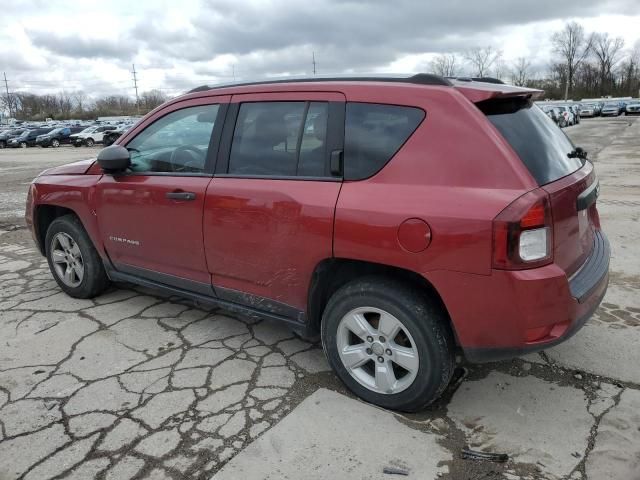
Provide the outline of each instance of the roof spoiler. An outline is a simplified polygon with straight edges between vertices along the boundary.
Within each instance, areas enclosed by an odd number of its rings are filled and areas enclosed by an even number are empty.
[[[473,78],[457,79],[451,79],[454,87],[472,102],[476,103],[495,98],[501,98],[520,97],[532,99],[536,99],[543,95],[544,91],[537,89],[523,87],[519,87],[505,84],[500,80],[491,78],[482,77],[477,79]]]

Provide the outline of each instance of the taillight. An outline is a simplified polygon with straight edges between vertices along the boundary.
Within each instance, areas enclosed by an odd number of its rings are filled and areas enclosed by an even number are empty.
[[[553,224],[549,199],[546,192],[541,189],[536,189],[518,198],[502,211],[493,221],[493,268],[499,269],[516,270],[536,267],[548,264],[552,262]]]

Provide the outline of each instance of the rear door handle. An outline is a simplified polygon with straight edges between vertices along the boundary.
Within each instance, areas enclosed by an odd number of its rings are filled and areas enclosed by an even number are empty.
[[[196,199],[196,194],[193,192],[167,192],[165,195],[166,198],[174,200],[184,200],[191,201]]]

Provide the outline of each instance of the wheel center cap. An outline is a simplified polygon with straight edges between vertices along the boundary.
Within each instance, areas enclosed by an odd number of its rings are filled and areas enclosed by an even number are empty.
[[[376,342],[377,343],[372,344],[372,351],[377,355],[382,355],[384,352],[384,348],[380,343]]]

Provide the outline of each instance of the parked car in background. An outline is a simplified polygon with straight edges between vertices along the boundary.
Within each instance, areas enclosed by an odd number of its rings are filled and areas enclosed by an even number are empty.
[[[26,130],[19,136],[13,138],[8,142],[8,146],[13,148],[17,148],[19,147],[23,148],[35,146],[37,137],[41,135],[45,134],[54,129],[51,128],[38,128],[36,129]]]
[[[45,134],[37,136],[36,144],[42,147],[58,147],[63,144],[71,144],[71,135],[82,131],[83,127],[59,127]]]
[[[627,102],[628,101],[623,100],[619,102],[619,112],[620,116],[621,114],[625,113]]]
[[[582,117],[593,117],[597,116],[597,106],[594,104],[583,104],[580,109],[579,116]]]
[[[579,105],[575,104],[570,104],[572,105],[568,105],[568,106],[573,114],[575,124],[579,124],[580,122],[580,109]]]
[[[605,103],[601,111],[601,116],[619,116],[620,114],[620,104],[617,102],[609,102]]]
[[[560,116],[558,124],[561,128],[564,128],[573,125],[575,121],[573,114],[566,106],[559,105],[554,108],[557,108],[559,112]]]
[[[628,115],[640,115],[640,100],[632,100],[627,103],[625,109],[625,114]]]
[[[279,320],[308,336],[319,334],[330,365],[349,389],[368,402],[387,408],[416,411],[440,397],[452,377],[458,351],[473,363],[510,358],[557,345],[577,332],[596,310],[607,290],[610,249],[597,214],[598,180],[592,162],[532,102],[542,91],[500,84],[420,75],[372,81],[372,77],[199,88],[155,109],[113,145],[102,150],[96,159],[48,169],[30,183],[25,220],[59,287],[71,297],[92,298],[104,291],[112,280],[136,283],[250,315]]]
[[[27,130],[20,128],[18,129],[11,129],[3,131],[0,135],[0,149],[7,148],[9,140],[18,136],[19,136]]]
[[[102,143],[103,139],[104,132],[114,128],[111,126],[93,126],[86,129],[79,133],[74,135],[73,140],[73,145],[77,147],[84,145],[90,147],[94,146],[97,143]]]
[[[105,131],[103,135],[103,142],[102,140],[103,145],[107,146],[111,145],[116,142],[118,138],[119,138],[126,132],[130,129],[132,125],[128,124],[123,124],[118,126],[114,129]]]
[[[539,104],[540,108],[546,113],[548,117],[552,119],[556,125],[558,125],[560,118],[560,114],[559,110],[551,105],[547,105]]]

